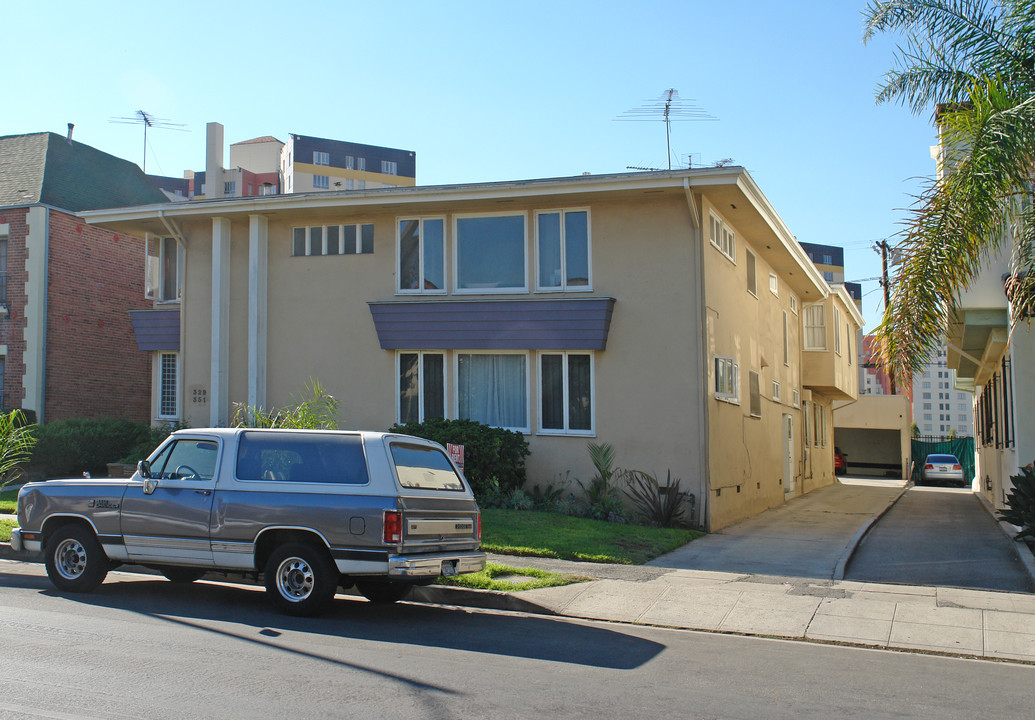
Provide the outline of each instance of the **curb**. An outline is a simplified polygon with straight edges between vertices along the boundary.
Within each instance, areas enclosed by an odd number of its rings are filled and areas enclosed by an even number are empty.
[[[881,511],[867,520],[849,541],[838,560],[833,571],[831,580],[840,581],[844,580],[846,569],[861,542],[872,528],[913,486],[912,482],[907,482],[895,498]]]
[[[997,511],[983,493],[975,493],[982,506],[989,514],[1006,537],[1010,540],[1015,553],[1029,576],[1029,588],[1035,591],[1035,554],[1027,550],[1027,546],[1022,542],[1015,540],[1016,533],[1020,532],[1020,528],[998,518]]]
[[[407,600],[423,603],[460,606],[491,610],[497,610],[542,615],[558,616],[556,612],[546,607],[501,591],[473,589],[436,585],[414,587]],[[14,552],[9,543],[0,542],[0,559],[26,562],[43,563],[43,554],[36,552]]]

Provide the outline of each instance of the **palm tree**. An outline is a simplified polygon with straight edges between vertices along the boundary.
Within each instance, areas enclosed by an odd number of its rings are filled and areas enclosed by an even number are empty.
[[[881,33],[899,34],[904,40],[895,54],[898,67],[888,72],[877,92],[877,103],[899,101],[917,114],[934,109],[946,154],[937,180],[932,180],[916,199],[897,247],[896,275],[892,283],[893,297],[876,332],[878,361],[898,377],[907,381],[943,343],[947,326],[955,317],[960,293],[969,287],[989,259],[1001,251],[1011,256],[1011,276],[1006,283],[1013,320],[1029,319],[1035,310],[1035,276],[1031,249],[1035,231],[1032,179],[1035,168],[1035,4],[1028,0],[872,0],[866,8],[864,42]]]

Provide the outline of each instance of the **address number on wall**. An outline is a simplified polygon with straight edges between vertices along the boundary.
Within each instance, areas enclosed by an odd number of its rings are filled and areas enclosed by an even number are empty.
[[[190,402],[194,405],[203,405],[207,404],[208,394],[208,389],[201,386],[192,386],[190,389]]]

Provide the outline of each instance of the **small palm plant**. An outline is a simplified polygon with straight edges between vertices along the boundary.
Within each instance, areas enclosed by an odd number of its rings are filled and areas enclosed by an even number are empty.
[[[576,480],[582,489],[589,507],[589,516],[599,519],[608,519],[612,517],[620,517],[623,508],[617,485],[617,481],[622,471],[614,467],[616,452],[611,443],[589,443],[587,449],[596,472],[595,476],[587,483]]]
[[[28,461],[36,441],[34,430],[35,426],[28,423],[23,413],[17,409],[4,414],[0,414],[0,488],[5,486],[20,474],[20,465]]]

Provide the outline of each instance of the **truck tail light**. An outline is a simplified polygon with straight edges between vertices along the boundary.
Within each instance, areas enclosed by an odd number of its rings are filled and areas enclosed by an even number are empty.
[[[477,517],[477,538],[479,542],[482,537],[482,522],[480,514]]]
[[[384,515],[383,530],[383,539],[386,544],[397,544],[401,542],[402,528],[402,515],[400,511],[385,511]]]

